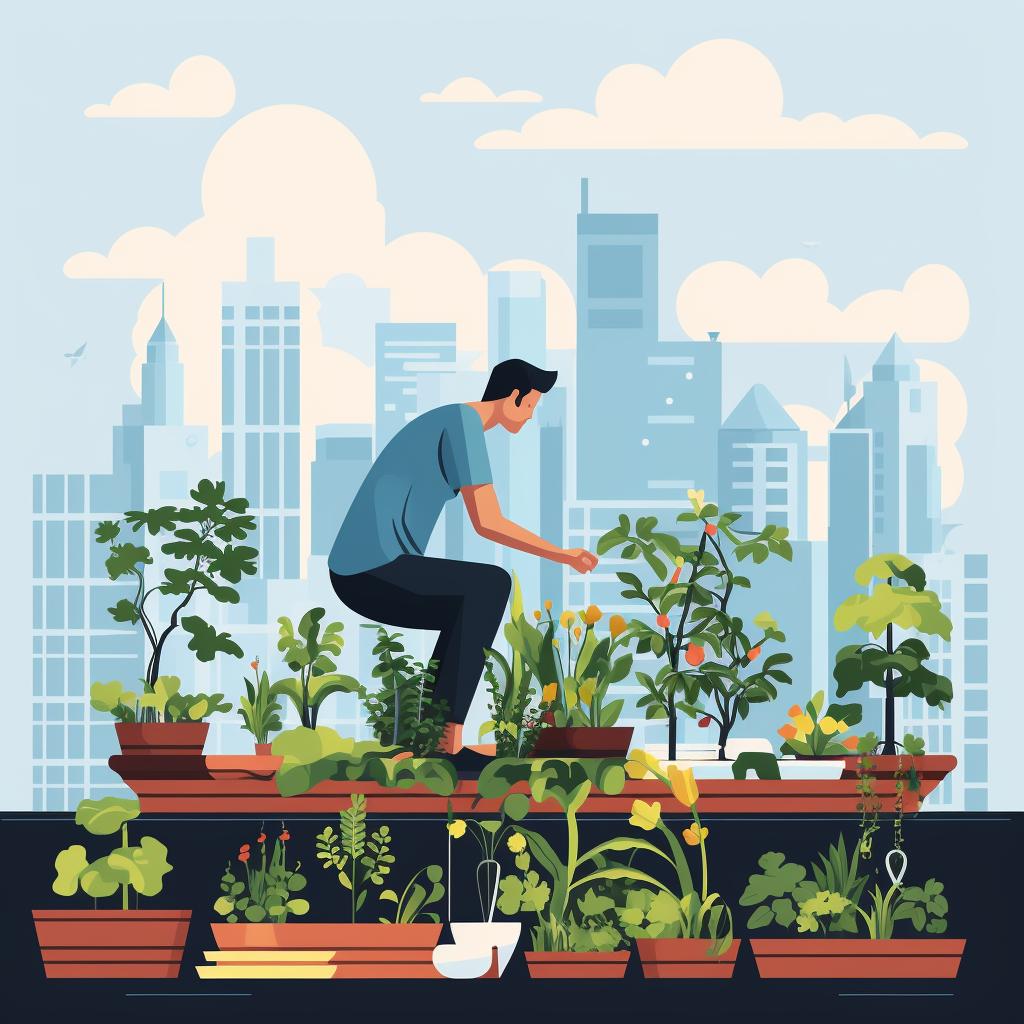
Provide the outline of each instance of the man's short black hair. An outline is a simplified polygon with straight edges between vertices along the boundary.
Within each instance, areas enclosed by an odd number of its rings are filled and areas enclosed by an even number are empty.
[[[502,362],[493,367],[481,401],[492,401],[509,397],[514,390],[519,392],[515,405],[520,405],[524,397],[532,390],[544,393],[549,392],[556,382],[558,372],[541,369],[524,360],[513,358]]]

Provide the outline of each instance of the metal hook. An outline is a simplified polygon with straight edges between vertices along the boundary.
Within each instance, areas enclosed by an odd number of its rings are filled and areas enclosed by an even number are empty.
[[[889,851],[885,857],[885,867],[891,881],[894,886],[901,886],[908,866],[908,859],[906,854],[902,849],[894,848]],[[894,872],[890,860],[895,854],[902,858],[902,862],[898,872]]]

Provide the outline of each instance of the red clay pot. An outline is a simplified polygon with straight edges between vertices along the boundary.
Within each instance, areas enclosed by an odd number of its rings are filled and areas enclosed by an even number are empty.
[[[255,743],[255,755],[260,756],[272,756],[272,743]]]
[[[333,978],[440,978],[432,963],[432,953],[440,937],[442,925],[429,923],[403,924],[322,924],[298,922],[285,924],[217,923],[210,925],[220,951],[246,950],[267,952],[268,956],[260,962],[274,964],[273,951],[326,951],[333,954],[326,962],[335,966]]]
[[[633,727],[562,727],[548,726],[541,731],[533,748],[532,757],[562,756],[573,757],[624,757],[628,754],[633,733]]]
[[[191,910],[33,910],[33,918],[46,978],[153,978],[170,979],[178,976],[191,916]]]
[[[630,954],[630,949],[612,952],[526,952],[525,956],[530,977],[536,979],[558,978],[571,979],[591,979],[595,978],[620,979],[624,977]]]
[[[175,722],[123,723],[117,722],[115,728],[123,756],[201,756],[209,729],[209,722]]]
[[[718,956],[710,957],[706,953],[711,943],[706,939],[694,939],[674,938],[670,939],[637,939],[636,944],[644,975],[647,979],[670,978],[731,978],[734,971],[740,940],[735,938],[730,946]]]
[[[750,939],[760,978],[956,978],[965,946],[963,939],[793,939]]]

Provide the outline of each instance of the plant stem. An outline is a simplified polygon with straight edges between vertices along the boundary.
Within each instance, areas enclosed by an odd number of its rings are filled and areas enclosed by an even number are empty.
[[[896,755],[895,736],[895,696],[893,690],[893,671],[890,667],[885,673],[885,706],[884,739],[882,753],[886,755]],[[889,622],[886,628],[886,652],[890,657],[894,654],[893,639],[893,624]],[[892,584],[891,576],[887,583]]]
[[[121,885],[122,893],[122,910],[126,912],[129,908],[129,886],[127,880]],[[122,847],[128,848],[128,831],[127,822],[123,822],[121,828]]]

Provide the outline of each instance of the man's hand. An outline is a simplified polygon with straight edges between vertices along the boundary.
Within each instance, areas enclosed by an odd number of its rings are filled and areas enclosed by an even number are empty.
[[[564,562],[580,573],[584,574],[589,572],[597,566],[599,560],[596,556],[585,549],[581,548],[563,550]]]

